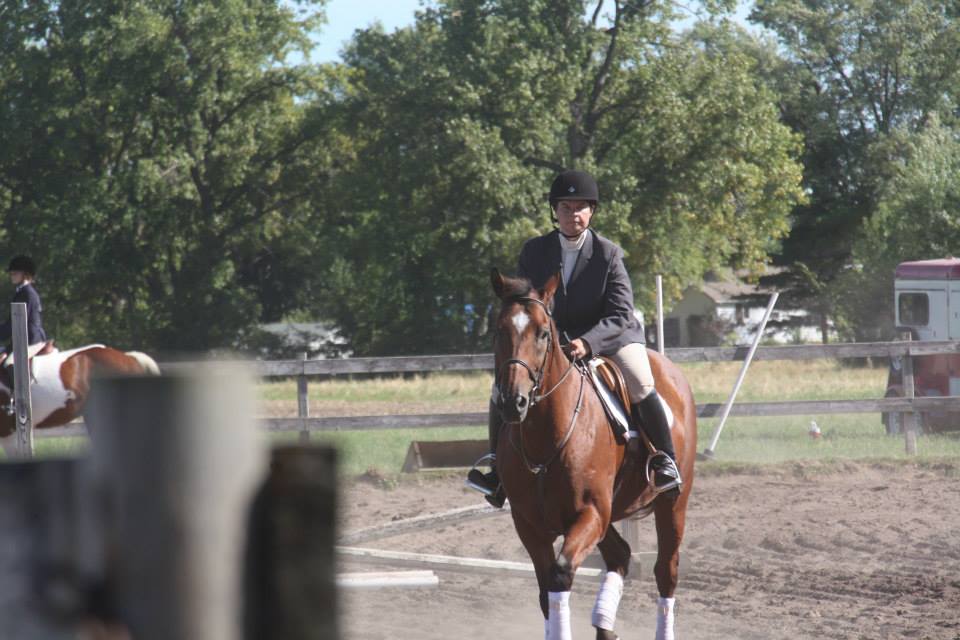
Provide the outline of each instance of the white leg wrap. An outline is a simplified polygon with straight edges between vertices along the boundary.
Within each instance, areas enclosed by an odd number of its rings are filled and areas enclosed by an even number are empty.
[[[544,618],[544,636],[545,640],[551,640],[550,635],[550,630],[549,619]]]
[[[660,597],[658,601],[657,614],[656,640],[675,640],[674,629],[674,608],[675,598],[668,598]]]
[[[547,638],[550,640],[572,640],[571,619],[569,603],[570,594],[569,590],[564,592],[548,592],[549,603],[548,630]]]
[[[606,573],[600,587],[592,614],[592,623],[595,628],[613,631],[617,612],[623,590],[623,578],[619,573],[612,571]]]

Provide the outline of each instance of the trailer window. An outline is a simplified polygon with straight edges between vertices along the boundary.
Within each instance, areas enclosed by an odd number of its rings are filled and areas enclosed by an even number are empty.
[[[899,312],[900,324],[911,326],[926,326],[929,322],[929,303],[927,294],[919,293],[902,293],[899,297]]]

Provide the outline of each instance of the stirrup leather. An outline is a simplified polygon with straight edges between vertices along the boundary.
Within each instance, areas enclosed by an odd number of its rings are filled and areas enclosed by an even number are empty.
[[[672,490],[681,486],[682,482],[679,471],[674,460],[668,455],[661,451],[656,451],[648,456],[645,467],[645,473],[649,486],[654,490],[656,495]],[[655,475],[657,473],[674,479],[661,486],[657,486],[655,482]],[[666,460],[664,468],[658,470],[654,470],[652,464],[654,460],[661,457]]]

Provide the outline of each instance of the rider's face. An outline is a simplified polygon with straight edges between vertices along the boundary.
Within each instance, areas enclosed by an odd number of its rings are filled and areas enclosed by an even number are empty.
[[[557,203],[556,214],[561,232],[566,236],[579,236],[588,227],[593,214],[593,210],[590,202],[581,200],[562,200]]]
[[[24,281],[25,277],[25,273],[21,271],[10,271],[9,274],[10,280],[12,284],[18,286]]]

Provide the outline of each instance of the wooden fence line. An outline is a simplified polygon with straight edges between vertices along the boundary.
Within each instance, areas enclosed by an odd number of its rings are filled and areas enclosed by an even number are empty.
[[[852,400],[829,400],[739,403],[732,407],[730,415],[741,417],[782,416],[791,415],[824,415],[829,414],[928,411],[946,411],[960,407],[960,396],[942,396],[938,397],[892,398]],[[361,430],[382,430],[404,428],[434,428],[460,426],[480,426],[486,424],[487,412],[457,413],[327,417],[319,418],[263,418],[258,421],[267,430],[275,432],[319,432]],[[60,427],[36,430],[35,438],[86,436],[85,424],[79,421]],[[722,403],[705,403],[697,406],[699,418],[717,417],[723,408]]]
[[[328,375],[410,373],[493,370],[493,354],[464,354],[424,356],[307,360],[256,361],[252,366],[261,377],[282,377]],[[888,357],[912,355],[916,356],[960,353],[960,340],[929,342],[843,343],[816,345],[762,346],[757,349],[754,360],[800,360],[830,358]],[[744,360],[750,347],[738,347],[675,348],[668,351],[667,356],[675,362],[715,362]],[[167,363],[160,365],[164,370],[191,367],[194,363]]]
[[[298,417],[261,419],[260,423],[271,432],[299,432],[305,437],[311,432],[408,428],[423,428],[484,425],[487,419],[487,412],[361,416],[309,417],[307,398],[309,377],[323,375],[420,373],[431,372],[492,370],[493,354],[434,355],[433,356],[308,360],[260,361],[252,364],[253,370],[262,377],[296,377],[298,381]],[[960,396],[894,398],[736,403],[729,415],[743,417],[853,413],[946,411],[960,407]],[[960,341],[916,342],[903,341],[882,343],[849,343],[758,347],[754,360],[801,360],[831,358],[893,357],[937,355],[960,353]],[[672,348],[667,355],[676,362],[714,362],[743,360],[749,351],[748,347]],[[77,436],[86,434],[83,424],[78,422],[62,427],[38,430],[35,437]],[[698,404],[698,417],[717,417],[722,410],[722,403]],[[162,369],[172,371],[194,368],[197,363],[162,363]]]

